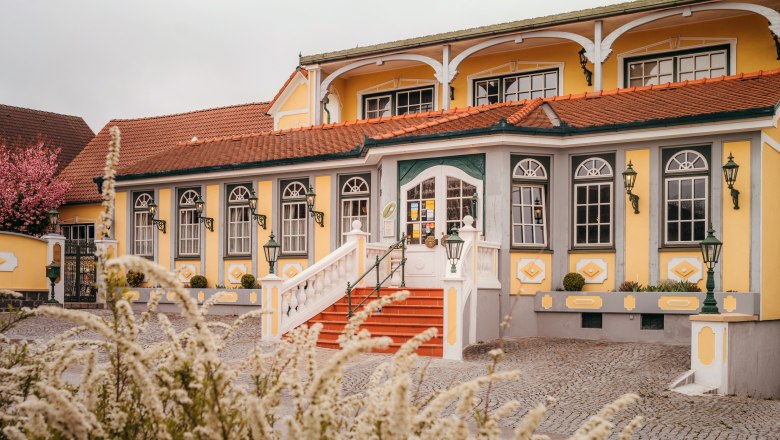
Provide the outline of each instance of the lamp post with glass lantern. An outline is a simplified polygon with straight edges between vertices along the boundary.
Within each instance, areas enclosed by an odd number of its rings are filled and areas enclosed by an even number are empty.
[[[722,246],[722,243],[714,235],[714,230],[710,224],[708,235],[700,244],[703,261],[707,268],[707,279],[706,283],[707,293],[700,314],[719,314],[717,302],[714,296],[714,267],[718,262]]]
[[[462,248],[463,248],[464,241],[458,234],[458,229],[453,229],[450,235],[446,239],[446,252],[447,258],[450,262],[451,266],[451,273],[456,273],[456,265],[461,257]]]
[[[269,265],[269,274],[273,275],[275,272],[275,265],[278,259],[280,245],[275,241],[273,232],[271,232],[268,242],[263,246],[266,261]]]

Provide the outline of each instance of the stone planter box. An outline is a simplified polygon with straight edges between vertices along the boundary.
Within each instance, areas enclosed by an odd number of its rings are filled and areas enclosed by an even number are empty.
[[[564,312],[581,313],[585,312],[600,313],[640,314],[668,314],[689,315],[698,314],[707,293],[692,292],[688,293],[656,292],[580,292],[552,291],[550,292],[538,292],[535,297],[534,308],[535,312]],[[755,315],[759,313],[759,303],[760,295],[755,292],[716,292],[715,296],[721,313],[737,313]]]
[[[214,295],[222,292],[219,299],[215,305],[210,308],[209,315],[238,315],[259,309],[261,305],[262,289],[236,289],[214,288],[194,289],[187,289],[192,298],[196,300],[198,304],[202,304]],[[170,312],[175,313],[179,311],[179,307],[174,303],[172,294],[164,289],[146,288],[130,288],[126,295],[136,309],[145,309],[153,290],[157,294],[162,294],[158,309],[163,312]]]

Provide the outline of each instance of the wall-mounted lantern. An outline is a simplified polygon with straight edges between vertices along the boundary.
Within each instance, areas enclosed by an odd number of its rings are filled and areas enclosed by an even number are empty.
[[[323,227],[324,227],[324,214],[322,211],[318,211],[314,210],[316,195],[313,189],[312,185],[309,185],[309,189],[306,195],[306,199],[309,212],[310,216],[314,217],[316,223]]]
[[[275,274],[275,265],[278,259],[280,245],[274,240],[274,235],[272,231],[269,237],[269,241],[263,246],[264,251],[266,260],[269,265],[269,274]]]
[[[202,216],[205,207],[205,203],[199,194],[195,202],[195,206],[198,219],[199,222],[205,225],[206,228],[213,232],[213,218]]]
[[[152,202],[147,205],[149,210],[149,214],[151,218],[152,223],[156,226],[159,231],[166,233],[166,221],[158,219],[156,217],[158,205],[152,201]]]
[[[257,224],[264,229],[268,229],[266,227],[266,222],[267,218],[266,215],[260,214],[257,213],[257,208],[258,198],[256,194],[253,189],[251,196],[248,199],[250,209],[252,216],[257,222]]]
[[[734,210],[739,209],[738,198],[739,200],[739,191],[733,187],[736,181],[739,167],[739,165],[733,161],[733,154],[729,153],[728,162],[722,167],[725,180],[730,191],[732,199]]]
[[[588,60],[585,54],[586,52],[585,48],[582,48],[578,53],[579,57],[579,61],[588,86],[592,86],[592,79],[593,73],[587,68],[587,64]]]
[[[635,215],[639,213],[638,205],[639,201],[639,196],[635,195],[632,191],[634,187],[636,179],[637,173],[633,168],[632,162],[629,161],[627,168],[622,174],[624,181],[624,186],[627,194],[634,210]]]
[[[719,314],[716,300],[714,296],[714,268],[718,261],[721,252],[722,244],[714,235],[714,230],[710,224],[708,235],[700,244],[703,261],[707,268],[707,279],[706,283],[707,293],[701,312],[703,314]]]
[[[451,264],[451,272],[454,273],[456,272],[456,265],[461,257],[462,247],[463,249],[464,240],[458,236],[458,229],[453,229],[449,236],[446,239],[446,250],[447,258]]]
[[[534,201],[533,211],[534,219],[536,224],[542,224],[543,218],[543,213],[541,201],[537,197]]]
[[[58,304],[58,302],[55,298],[55,294],[54,289],[56,280],[60,277],[61,270],[59,265],[54,262],[50,263],[52,264],[46,266],[46,277],[50,280],[51,288],[50,298],[48,301],[49,304]]]
[[[59,218],[59,213],[56,208],[52,208],[48,213],[49,226],[50,228],[49,232],[53,234],[56,233],[56,228],[58,224]]]
[[[477,192],[475,191],[471,198],[471,213],[470,215],[475,219],[477,218],[477,214],[478,204],[479,200]]]

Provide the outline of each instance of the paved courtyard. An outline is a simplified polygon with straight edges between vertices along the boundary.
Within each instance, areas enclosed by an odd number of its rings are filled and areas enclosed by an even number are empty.
[[[599,410],[601,406],[628,392],[638,393],[643,399],[636,405],[620,415],[617,421],[622,425],[639,413],[646,417],[645,425],[636,438],[649,439],[780,439],[780,401],[715,396],[701,397],[688,397],[666,390],[667,384],[688,368],[689,347],[633,343],[615,343],[545,338],[526,338],[505,340],[506,359],[500,369],[519,369],[524,374],[519,382],[497,384],[490,395],[489,407],[496,408],[508,399],[518,399],[524,409],[505,420],[507,432],[523,415],[525,410],[543,401],[547,395],[557,398],[557,403],[549,410],[540,430],[556,439],[571,433],[589,416]],[[468,347],[464,363],[427,358],[419,359],[417,369],[430,362],[425,390],[429,392],[484,374],[490,360],[486,352],[495,347],[494,342]],[[26,321],[8,333],[9,337],[21,339],[49,339],[73,325],[64,321],[35,318]],[[376,365],[388,359],[383,355],[365,355],[349,365],[346,377],[347,393],[361,390]],[[225,360],[232,361],[240,359],[257,341],[260,329],[259,319],[248,323],[230,339],[230,345],[224,353]],[[163,337],[153,322],[151,328],[145,333],[144,342],[152,343]],[[168,315],[175,327],[182,328],[186,323],[177,315]],[[211,317],[213,321],[232,322],[232,317]],[[323,358],[333,351],[322,349]]]

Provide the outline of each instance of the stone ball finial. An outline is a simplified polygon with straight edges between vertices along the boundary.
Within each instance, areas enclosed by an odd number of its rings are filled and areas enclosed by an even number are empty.
[[[467,215],[462,219],[464,226],[471,227],[472,227],[474,222],[474,218],[470,215]]]
[[[352,223],[352,230],[355,231],[360,231],[362,227],[362,222],[359,220],[354,220]]]

